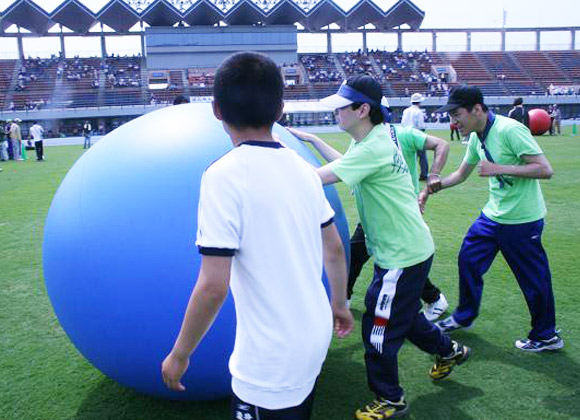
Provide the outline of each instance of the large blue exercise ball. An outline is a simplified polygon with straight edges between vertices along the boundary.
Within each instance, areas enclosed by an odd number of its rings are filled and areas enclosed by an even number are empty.
[[[186,393],[170,392],[163,384],[160,373],[160,364],[175,340],[200,266],[200,257],[195,246],[199,186],[202,174],[207,166],[233,147],[222,126],[213,116],[210,104],[184,104],[152,112],[123,125],[100,140],[79,159],[67,174],[54,197],[46,220],[43,254],[44,271],[47,290],[55,312],[65,332],[82,355],[101,372],[123,385],[149,395],[169,398],[198,400],[220,398],[230,394],[229,357],[233,347],[235,331],[235,312],[231,296],[227,299],[215,323],[192,357],[190,368],[184,378]],[[309,149],[282,127],[276,126],[275,131],[285,143],[314,165],[318,162]],[[326,188],[329,199],[337,213],[336,221],[348,251],[348,226],[335,188]]]

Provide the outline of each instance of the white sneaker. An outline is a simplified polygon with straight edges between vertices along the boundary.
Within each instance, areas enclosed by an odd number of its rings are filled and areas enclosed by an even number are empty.
[[[424,315],[427,320],[432,321],[436,320],[438,318],[448,309],[449,305],[444,295],[441,292],[438,300],[430,304],[426,304],[424,310]]]
[[[443,320],[437,321],[434,325],[438,327],[441,331],[445,333],[449,333],[453,331],[461,329],[468,330],[472,328],[472,324],[465,326],[460,324],[454,319],[453,314]]]
[[[551,339],[545,340],[536,341],[528,339],[523,339],[515,341],[515,346],[523,351],[532,352],[551,351],[560,349],[564,347],[564,342],[562,338],[556,333]]]

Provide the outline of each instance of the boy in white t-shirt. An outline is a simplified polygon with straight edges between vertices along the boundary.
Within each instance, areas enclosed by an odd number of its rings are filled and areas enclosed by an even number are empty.
[[[229,365],[232,376],[232,419],[257,420],[279,419],[306,420],[310,418],[315,384],[330,343],[333,325],[338,336],[343,337],[353,330],[353,318],[346,304],[346,265],[343,246],[333,220],[334,213],[324,195],[321,181],[314,169],[293,151],[286,148],[272,137],[272,127],[282,114],[283,79],[275,63],[264,55],[246,52],[232,55],[222,63],[215,74],[213,113],[222,122],[235,148],[208,167],[201,181],[197,242],[202,258],[201,269],[187,309],[180,333],[172,350],[163,363],[162,372],[167,387],[176,390],[184,390],[180,380],[188,366],[189,357],[211,325],[231,287],[236,307],[237,323],[235,344]],[[332,291],[330,304],[321,281],[323,261]]]

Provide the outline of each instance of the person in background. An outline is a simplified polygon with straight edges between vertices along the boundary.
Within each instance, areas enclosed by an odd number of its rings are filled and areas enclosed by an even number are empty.
[[[457,127],[457,125],[452,122],[450,124],[450,132],[451,130],[450,137],[450,141],[454,141],[454,137],[456,136],[457,137],[457,141],[461,141],[461,137],[459,131]]]
[[[552,125],[552,133],[556,135],[561,135],[561,111],[557,104],[553,104],[551,117],[553,118]]]
[[[550,119],[549,134],[551,136],[555,135],[554,132],[554,121],[555,117],[554,114],[553,105],[549,105],[547,109]]]
[[[424,99],[423,95],[419,93],[414,93],[411,97],[411,106],[405,109],[402,115],[401,124],[403,127],[410,126],[424,132],[426,127],[424,119],[424,113],[420,106]],[[420,174],[419,179],[426,182],[429,170],[427,155],[425,151],[423,150],[416,153],[420,164]]]
[[[173,105],[176,105],[188,103],[190,102],[188,98],[183,95],[179,95],[174,98]]]
[[[7,161],[9,160],[8,151],[8,139],[5,133],[4,128],[4,124],[0,123],[0,127],[2,128],[0,131],[0,161]]]
[[[10,139],[12,146],[14,160],[19,161],[23,161],[22,154],[22,137],[20,123],[23,121],[19,118],[15,118],[13,122],[11,123],[10,128]]]
[[[88,120],[86,120],[83,125],[83,130],[84,142],[83,149],[87,149],[91,147],[92,126]]]
[[[513,102],[513,107],[508,113],[508,117],[514,119],[529,128],[529,116],[528,111],[524,109],[523,103],[523,99],[520,97],[516,97]]]
[[[36,153],[37,161],[44,161],[44,153],[43,142],[44,128],[36,121],[34,121],[32,126],[30,129],[30,135],[33,139]]]
[[[12,145],[10,132],[12,123],[12,119],[8,119],[7,118],[6,123],[3,127],[4,134],[7,142],[7,149],[8,159],[10,160],[14,160],[13,146]]]

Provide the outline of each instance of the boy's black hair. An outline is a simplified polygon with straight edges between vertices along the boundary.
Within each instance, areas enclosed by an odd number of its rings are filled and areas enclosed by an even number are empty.
[[[370,104],[370,110],[369,115],[371,123],[374,126],[384,123],[385,121],[384,115],[380,108],[378,108]],[[352,106],[353,110],[355,110],[359,108],[364,104],[361,103],[353,103]]]
[[[383,95],[381,86],[372,76],[365,74],[350,77],[347,81],[346,84],[356,90],[364,94],[378,104],[380,104]],[[384,122],[384,115],[380,107],[369,103],[371,108],[369,114],[372,125],[377,125]],[[353,103],[351,107],[355,110],[362,106],[362,103]]]
[[[189,103],[189,99],[183,95],[180,94],[174,98],[173,105],[177,105],[182,104]]]
[[[284,83],[281,73],[275,63],[268,57],[262,54],[253,52],[240,52],[229,56],[216,70],[214,81],[214,100],[220,111],[224,122],[237,128],[253,128],[270,127],[279,119],[283,106]]]

